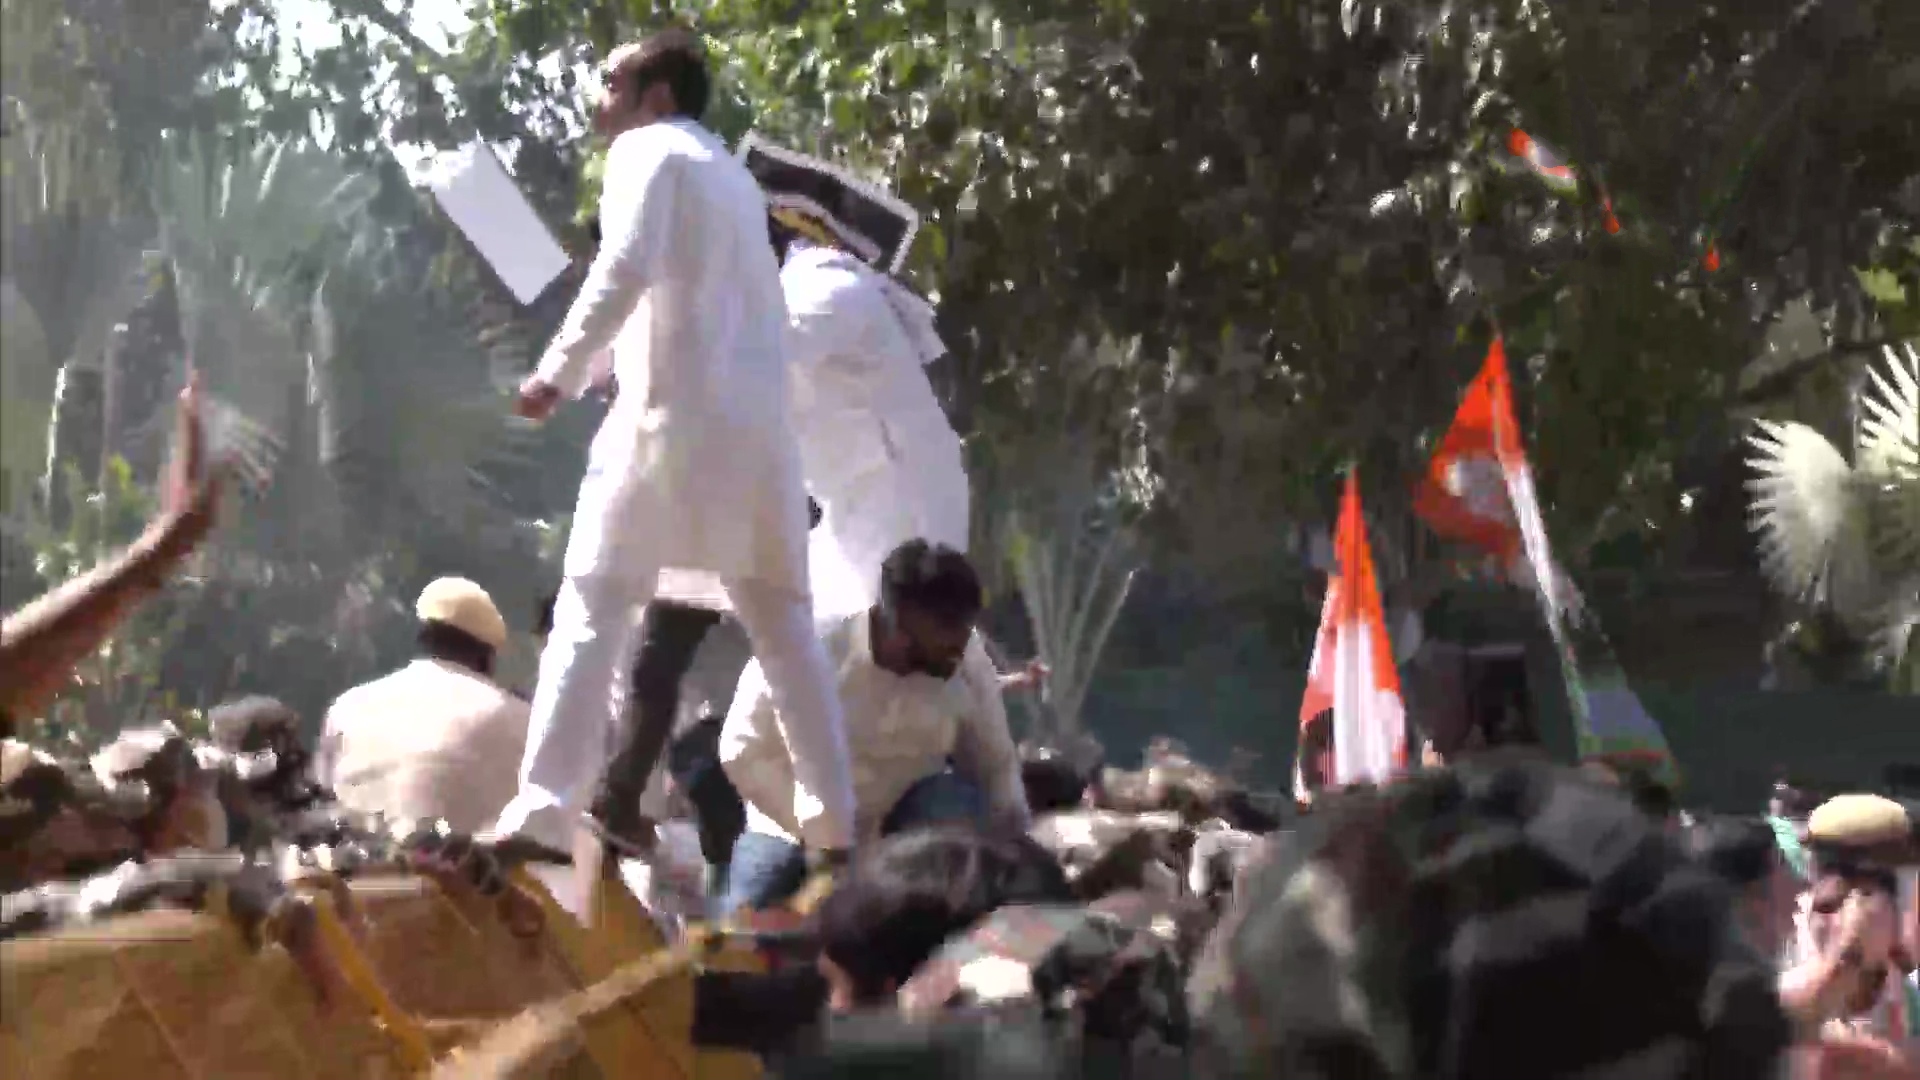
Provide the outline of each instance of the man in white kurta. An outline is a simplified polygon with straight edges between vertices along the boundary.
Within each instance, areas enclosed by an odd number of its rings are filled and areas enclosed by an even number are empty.
[[[826,625],[868,608],[875,602],[879,566],[889,551],[908,539],[920,538],[964,552],[969,534],[969,493],[961,446],[922,369],[944,352],[932,330],[932,312],[923,301],[845,251],[796,240],[780,273],[790,317],[790,360],[795,376],[795,425],[809,488],[825,514],[808,541],[816,620]]]
[[[893,279],[918,227],[917,215],[902,202],[830,165],[748,136],[740,156],[766,192],[775,247],[785,259],[780,278],[789,313],[788,360],[794,383],[792,423],[800,443],[805,480],[825,518],[809,536],[808,558],[816,624],[826,627],[873,604],[880,563],[897,544],[918,537],[965,551],[969,527],[968,487],[960,443],[929,385],[923,368],[945,354],[930,305]],[[653,817],[639,796],[657,769],[679,702],[679,687],[702,640],[721,617],[713,602],[678,579],[663,584],[660,600],[647,610],[633,676],[631,710],[593,813],[612,845],[643,849]]]
[[[599,213],[603,241],[562,329],[520,393],[520,414],[544,419],[563,396],[579,397],[591,380],[594,358],[610,345],[619,392],[593,441],[572,524],[552,630],[542,656],[518,792],[497,827],[568,848],[606,763],[635,643],[639,611],[655,594],[664,573],[711,580],[743,624],[782,707],[783,731],[802,790],[797,822],[814,851],[843,853],[852,842],[852,796],[844,734],[826,657],[812,631],[805,548],[809,514],[790,423],[784,304],[758,186],[720,140],[694,120],[705,106],[709,83],[700,47],[690,35],[674,31],[617,51],[609,62],[599,123],[611,136]]]
[[[875,603],[879,563],[899,544],[917,537],[964,552],[970,536],[969,493],[961,443],[933,392],[924,369],[947,352],[936,331],[933,307],[896,280],[919,226],[917,213],[896,197],[828,163],[748,135],[740,155],[766,192],[774,237],[784,256],[781,281],[789,313],[789,359],[794,375],[794,419],[808,487],[825,515],[810,537],[809,558],[817,621],[826,627]]]

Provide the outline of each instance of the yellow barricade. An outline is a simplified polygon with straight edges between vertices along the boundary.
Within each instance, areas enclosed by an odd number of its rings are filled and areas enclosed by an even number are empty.
[[[316,896],[324,945],[348,987],[327,1010],[289,956],[276,946],[252,951],[232,925],[216,917],[176,912],[147,913],[45,936],[0,943],[0,1080],[221,1080],[270,1076],[278,1080],[400,1080],[425,1074],[430,1056],[445,1059],[534,1006],[565,998],[664,948],[661,935],[629,891],[612,879],[604,883],[592,927],[583,927],[557,908],[544,888],[524,874],[518,882],[546,908],[546,933],[531,940],[513,936],[485,898],[447,895],[424,877],[373,877],[352,883],[350,912],[338,911],[331,896]],[[569,1080],[757,1080],[762,1068],[752,1055],[695,1050],[690,1043],[694,968],[757,969],[751,949],[721,941],[688,946],[640,994],[585,1024],[581,1047],[551,1075]]]

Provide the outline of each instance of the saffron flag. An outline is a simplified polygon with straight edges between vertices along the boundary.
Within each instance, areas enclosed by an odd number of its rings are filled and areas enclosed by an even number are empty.
[[[1329,578],[1322,616],[1300,713],[1301,743],[1305,748],[1310,723],[1331,709],[1329,764],[1323,779],[1330,786],[1383,781],[1406,765],[1405,711],[1361,511],[1356,475],[1348,474],[1334,537],[1336,565]],[[1296,763],[1296,796],[1306,796],[1303,774]]]
[[[1677,770],[1663,733],[1628,684],[1609,643],[1569,577],[1555,564],[1513,408],[1511,384],[1502,339],[1494,338],[1481,371],[1470,386],[1417,491],[1414,509],[1439,535],[1474,545],[1494,559],[1508,580],[1531,587],[1536,593],[1560,660],[1574,718],[1577,750],[1581,757],[1631,761],[1646,766],[1669,781],[1677,780]]]

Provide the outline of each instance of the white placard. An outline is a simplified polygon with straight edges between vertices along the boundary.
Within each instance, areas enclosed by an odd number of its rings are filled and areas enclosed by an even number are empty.
[[[488,145],[477,140],[439,158],[427,174],[426,185],[449,216],[523,305],[532,303],[572,262]]]

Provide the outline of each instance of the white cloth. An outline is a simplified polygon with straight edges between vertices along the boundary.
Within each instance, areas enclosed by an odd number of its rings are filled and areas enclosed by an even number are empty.
[[[809,797],[798,806],[801,824],[820,846],[843,847],[851,840],[851,794],[844,737],[825,659],[811,626],[806,565],[807,502],[790,424],[784,309],[759,186],[716,137],[692,121],[675,119],[622,133],[610,148],[599,214],[604,240],[577,298],[538,372],[567,395],[584,393],[598,357],[610,343],[619,391],[591,446],[563,566],[565,578],[541,662],[518,792],[497,826],[556,844],[571,833],[605,767],[637,642],[638,612],[658,593],[665,570],[708,580],[738,615],[790,712],[789,736]]]
[[[384,813],[396,821],[443,818],[454,831],[473,833],[486,829],[516,787],[516,772],[529,727],[529,705],[478,673],[444,661],[421,659],[398,671],[343,693],[326,712],[316,762],[316,776],[333,790],[344,805],[365,813]]]
[[[826,516],[809,538],[809,561],[816,619],[822,626],[869,608],[876,600],[881,563],[894,546],[919,537],[965,551],[969,537],[969,490],[960,441],[934,395],[922,367],[944,352],[933,332],[931,308],[849,254],[797,243],[780,273],[790,320],[788,349],[794,377],[794,417],[807,483]]]
[[[478,139],[437,159],[425,182],[445,211],[522,304],[531,304],[572,262],[488,145]]]
[[[778,266],[768,241],[763,198],[754,179],[715,136],[690,120],[651,124],[617,136],[609,151],[600,210],[603,241],[576,301],[537,370],[540,377],[576,398],[588,388],[600,352],[611,345],[619,391],[591,446],[565,558],[565,573],[583,577],[625,565],[639,552],[659,571],[703,572],[713,579],[760,580],[806,597],[806,496],[788,416],[790,392],[784,353],[785,321]]]
[[[868,616],[864,613],[841,620],[823,639],[836,675],[850,747],[857,836],[862,843],[876,837],[883,819],[913,784],[942,770],[951,755],[956,772],[981,788],[993,820],[1024,830],[1030,822],[1016,747],[1011,737],[995,670],[976,632],[955,675],[946,681],[922,674],[900,676],[877,666],[873,657]],[[724,769],[747,805],[747,830],[791,840],[805,833],[795,823],[796,788],[779,704],[768,690],[759,654],[743,673],[722,733],[720,754]]]

